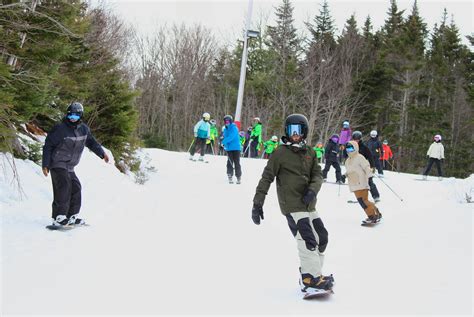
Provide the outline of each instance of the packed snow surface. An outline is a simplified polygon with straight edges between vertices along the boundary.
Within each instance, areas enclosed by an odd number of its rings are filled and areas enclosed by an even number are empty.
[[[298,285],[298,260],[296,243],[278,206],[274,182],[264,205],[265,218],[260,226],[254,225],[250,217],[254,191],[267,161],[259,159],[242,159],[243,173],[241,185],[227,183],[226,157],[207,156],[208,164],[188,161],[188,154],[145,148],[142,153],[156,169],[144,185],[135,184],[133,177],[122,174],[111,164],[106,164],[87,150],[75,172],[83,184],[83,204],[81,214],[91,226],[64,232],[49,231],[44,227],[50,223],[52,195],[51,179],[42,175],[40,167],[29,161],[14,160],[21,187],[13,179],[9,160],[0,156],[1,265],[1,314],[272,314],[349,314],[370,315],[407,314],[472,315],[473,253],[473,205],[466,202],[466,194],[472,194],[474,176],[464,180],[451,178],[440,181],[434,176],[423,182],[418,175],[387,172],[384,179],[374,178],[383,199],[378,205],[383,215],[382,223],[370,228],[359,225],[365,215],[359,205],[347,203],[353,196],[346,186],[324,183],[318,195],[317,209],[329,232],[324,268],[324,274],[333,273],[335,278],[334,294],[324,299],[304,301]],[[403,200],[398,199],[383,182],[390,186]],[[329,172],[329,180],[334,181],[334,169]]]

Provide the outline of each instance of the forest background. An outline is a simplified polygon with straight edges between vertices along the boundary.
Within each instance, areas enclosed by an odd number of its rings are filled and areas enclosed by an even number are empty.
[[[243,43],[237,39],[234,45],[224,45],[218,41],[212,31],[198,24],[162,25],[151,35],[140,34],[105,6],[89,7],[86,1],[31,1],[0,1],[0,151],[39,161],[41,149],[26,145],[18,132],[27,133],[38,128],[48,131],[63,115],[68,104],[76,99],[85,105],[85,119],[100,142],[112,151],[120,168],[127,166],[132,169],[140,163],[133,153],[137,146],[157,147],[172,150],[187,150],[193,138],[192,128],[204,112],[209,112],[221,128],[221,117],[235,112]],[[325,141],[334,133],[339,133],[343,120],[350,120],[352,130],[360,130],[366,135],[374,128],[383,139],[387,139],[394,150],[394,167],[399,171],[419,173],[426,162],[426,153],[434,134],[442,134],[446,153],[445,168],[447,176],[466,177],[474,171],[474,89],[473,54],[474,36],[460,33],[454,19],[447,10],[440,12],[440,21],[429,31],[415,0],[409,10],[400,10],[395,0],[387,1],[386,22],[378,29],[374,29],[369,15],[359,27],[354,14],[349,15],[341,32],[337,32],[328,2],[315,3],[314,19],[305,24],[305,37],[295,26],[292,1],[282,0],[272,13],[275,18],[271,25],[267,20],[253,21],[261,35],[249,40],[249,53],[242,119],[243,129],[250,125],[252,118],[258,116],[262,119],[264,139],[281,134],[283,122],[288,113],[301,112],[311,121],[308,142]]]

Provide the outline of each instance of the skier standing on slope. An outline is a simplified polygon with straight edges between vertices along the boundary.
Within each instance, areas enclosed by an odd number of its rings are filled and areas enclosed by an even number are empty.
[[[322,163],[322,159],[324,155],[325,151],[324,147],[322,142],[317,142],[316,146],[313,149],[315,150],[317,157],[319,163]]]
[[[207,113],[203,113],[202,118],[194,127],[194,136],[195,138],[192,145],[190,149],[190,160],[195,161],[194,156],[197,146],[200,150],[200,156],[199,161],[204,161],[205,149],[207,140],[210,139],[210,126],[209,122],[210,118],[210,114],[206,112]]]
[[[242,174],[240,162],[241,149],[239,133],[237,126],[233,123],[233,119],[231,115],[226,115],[224,118],[224,125],[225,127],[223,133],[224,138],[222,142],[225,150],[228,156],[227,163],[227,172],[229,183],[233,183],[234,168],[235,170],[235,175],[237,179],[237,184],[241,184],[241,176]]]
[[[384,177],[383,172],[382,165],[380,161],[380,157],[384,155],[383,151],[383,147],[382,144],[378,138],[378,133],[375,129],[370,132],[370,138],[367,142],[367,146],[371,152],[375,167],[377,170],[379,177]]]
[[[368,217],[367,219],[362,222],[366,223],[374,223],[379,222],[382,216],[375,204],[368,200],[368,191],[369,187],[368,180],[372,175],[372,171],[369,163],[359,152],[358,142],[354,141],[351,141],[346,144],[346,151],[348,155],[348,158],[345,165],[347,178],[350,191],[354,193],[360,205],[364,210]]]
[[[338,142],[341,155],[340,156],[340,162],[342,165],[347,157],[345,151],[344,151],[346,143],[350,141],[351,139],[352,134],[352,130],[350,128],[350,124],[347,120],[343,122],[343,126],[340,132],[339,136],[339,140]]]
[[[426,180],[429,173],[433,164],[435,163],[437,167],[438,177],[439,180],[442,180],[443,175],[441,167],[441,163],[443,162],[444,158],[444,147],[442,143],[441,142],[442,140],[441,135],[438,134],[434,136],[434,141],[430,146],[427,153],[428,159],[429,159],[428,164],[423,174],[423,179]]]
[[[274,135],[272,138],[264,143],[264,152],[265,150],[264,157],[266,159],[268,159],[276,149],[277,148],[279,143],[278,141],[278,137]]]
[[[326,182],[328,172],[331,166],[335,167],[336,179],[336,183],[342,183],[341,174],[341,170],[340,165],[338,159],[339,153],[339,149],[338,145],[339,137],[337,134],[333,134],[327,143],[324,151],[325,153],[325,166],[322,172],[323,178]]]
[[[358,150],[359,154],[363,155],[365,159],[369,162],[370,167],[374,173],[375,167],[374,159],[371,152],[367,146],[366,146],[362,140],[362,132],[358,131],[354,131],[352,135],[352,137],[353,141],[357,142],[358,146]],[[371,175],[368,179],[368,183],[370,188],[370,192],[375,202],[379,202],[380,200],[380,195],[378,190],[373,180],[373,173],[371,173]],[[345,176],[343,176],[343,181],[345,180]]]
[[[249,148],[250,146],[250,158],[254,158],[258,157],[259,150],[262,143],[262,125],[261,121],[259,117],[255,117],[253,120],[253,125],[251,134],[250,139]]]
[[[392,159],[393,159],[393,153],[389,145],[387,140],[384,140],[382,146],[383,144],[383,154],[380,158],[380,159],[382,162],[382,167],[384,170],[388,170],[389,160]]]
[[[328,243],[328,233],[315,208],[317,195],[322,185],[321,169],[317,161],[316,155],[312,148],[306,145],[305,141],[308,131],[308,122],[305,116],[298,114],[292,114],[285,119],[285,135],[282,139],[283,144],[278,147],[269,159],[256,189],[256,193],[253,200],[252,219],[255,224],[259,225],[264,218],[263,213],[263,205],[270,186],[274,179],[277,178],[277,189],[278,199],[281,211],[286,218],[290,229],[296,240],[300,261],[300,285],[303,292],[311,292],[326,291],[332,288],[334,279],[330,276],[322,276],[322,270],[325,250]]]
[[[43,147],[42,166],[43,175],[47,176],[51,173],[53,189],[53,196],[52,211],[53,225],[57,226],[72,225],[81,225],[85,223],[84,220],[78,217],[81,206],[81,184],[74,171],[74,167],[78,164],[85,146],[87,147],[108,164],[109,158],[101,146],[92,135],[89,127],[82,121],[84,110],[82,104],[78,102],[73,102],[68,106],[66,115],[62,120],[62,122],[53,127],[47,136]]]

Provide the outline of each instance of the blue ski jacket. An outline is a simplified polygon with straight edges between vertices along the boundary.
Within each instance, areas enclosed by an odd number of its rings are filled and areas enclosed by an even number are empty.
[[[203,121],[205,120],[201,120],[195,125],[194,130],[194,136],[200,138],[205,139],[209,139],[210,137],[210,126],[209,122]]]
[[[231,123],[227,126],[226,126],[223,132],[224,140],[223,138],[222,144],[224,145],[224,149],[227,151],[239,151],[241,150],[240,141],[239,135],[237,127],[234,123]]]

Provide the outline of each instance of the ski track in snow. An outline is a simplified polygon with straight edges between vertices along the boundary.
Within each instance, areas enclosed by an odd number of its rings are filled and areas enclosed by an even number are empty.
[[[49,231],[44,228],[50,221],[52,195],[51,180],[42,175],[40,167],[28,161],[15,160],[25,197],[20,199],[8,168],[0,169],[1,253],[1,314],[290,314],[354,314],[401,315],[409,314],[472,315],[472,253],[473,204],[461,203],[464,192],[474,187],[474,175],[464,180],[451,178],[441,181],[417,182],[418,175],[387,172],[384,179],[405,201],[400,201],[379,179],[374,178],[383,199],[378,205],[383,215],[382,223],[372,228],[359,226],[365,215],[358,204],[348,204],[347,200],[354,199],[347,186],[324,184],[318,195],[317,209],[329,232],[329,244],[325,254],[324,274],[333,273],[336,280],[333,296],[304,302],[298,284],[298,261],[296,244],[278,207],[274,181],[264,206],[265,218],[260,226],[254,225],[250,217],[253,195],[266,161],[257,159],[242,159],[243,176],[241,185],[227,183],[226,157],[207,156],[209,164],[188,161],[188,154],[152,149],[144,149],[156,170],[145,185],[136,185],[130,177],[119,173],[112,164],[107,164],[86,150],[76,172],[83,186],[83,204],[81,214],[91,226],[64,232]],[[330,169],[329,180],[334,181],[334,170]]]

